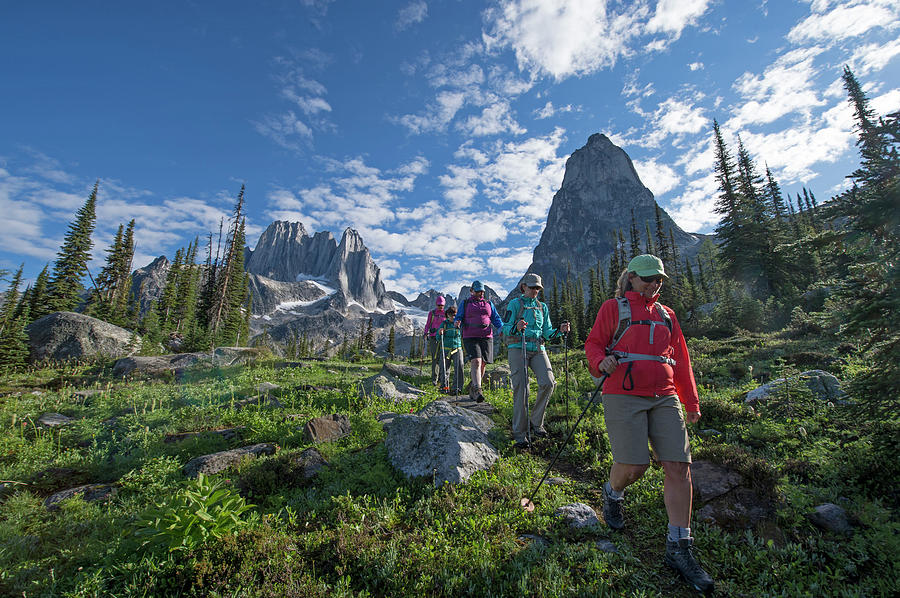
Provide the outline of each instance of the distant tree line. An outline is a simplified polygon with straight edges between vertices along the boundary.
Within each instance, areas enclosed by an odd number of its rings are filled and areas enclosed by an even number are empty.
[[[249,335],[250,299],[248,275],[244,271],[244,186],[240,190],[222,250],[222,222],[215,254],[212,250],[213,237],[210,233],[206,263],[197,265],[198,240],[177,251],[160,298],[142,315],[140,311],[140,292],[133,292],[132,275],[135,221],[119,225],[114,241],[108,249],[105,264],[95,278],[89,270],[96,217],[97,181],[83,206],[78,211],[68,229],[51,269],[44,267],[33,284],[20,293],[23,265],[14,273],[0,305],[0,367],[19,367],[26,363],[29,352],[25,330],[28,324],[50,313],[61,311],[78,311],[143,334],[143,352],[151,353],[162,349],[159,344],[177,339],[183,351],[206,350],[216,345],[245,343]],[[84,287],[85,276],[91,287]]]

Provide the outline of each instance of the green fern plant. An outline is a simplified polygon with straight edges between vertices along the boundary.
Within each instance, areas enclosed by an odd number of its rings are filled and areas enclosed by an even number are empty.
[[[256,512],[244,520],[240,516],[255,506],[248,503],[232,489],[224,487],[222,481],[213,481],[202,473],[189,486],[177,494],[169,501],[157,504],[155,508],[149,510],[135,524],[135,535],[147,537],[143,545],[166,545],[169,552],[190,550],[214,538],[220,538],[252,523],[256,518]]]

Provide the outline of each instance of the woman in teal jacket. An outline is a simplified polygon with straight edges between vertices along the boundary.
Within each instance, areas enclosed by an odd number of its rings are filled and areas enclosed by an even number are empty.
[[[440,383],[441,389],[453,395],[459,395],[464,387],[464,365],[461,335],[461,331],[455,326],[453,321],[456,313],[456,308],[452,305],[446,308],[446,317],[437,332],[441,339],[444,357],[440,364]],[[449,371],[451,364],[453,368],[453,375],[450,379]]]
[[[529,445],[531,436],[544,437],[547,433],[543,426],[546,407],[556,385],[551,365],[543,344],[544,340],[570,332],[569,322],[563,322],[558,330],[553,330],[547,306],[536,298],[542,287],[541,278],[538,274],[528,273],[520,284],[521,297],[514,298],[507,306],[507,317],[501,329],[504,338],[509,340],[509,362],[514,401],[513,407],[512,433],[517,448],[525,448]],[[538,384],[538,395],[529,419],[526,414],[528,410],[529,381],[526,364],[535,374]]]

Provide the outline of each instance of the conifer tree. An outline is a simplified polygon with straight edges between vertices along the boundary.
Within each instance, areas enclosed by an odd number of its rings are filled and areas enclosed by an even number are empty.
[[[661,210],[657,202],[654,204],[655,210],[656,234],[656,249],[658,253],[656,255],[662,260],[664,264],[671,262],[671,257],[669,253],[666,233],[664,229]]]
[[[630,239],[631,245],[631,253],[630,258],[640,254],[640,234],[637,228],[636,222],[635,221],[634,210],[632,207],[631,212]]]
[[[366,349],[370,350],[374,350],[375,346],[374,340],[373,325],[373,321],[371,317],[368,320],[365,336],[364,344]]]
[[[236,203],[231,226],[226,242],[223,263],[217,274],[217,291],[210,318],[209,331],[215,341],[235,339],[239,338],[245,322],[244,309],[249,296],[248,289],[249,278],[245,275],[244,266],[245,220],[243,210],[245,186],[242,185]]]
[[[71,311],[79,304],[80,294],[83,289],[82,278],[88,271],[92,241],[91,236],[94,230],[96,217],[96,203],[99,181],[97,181],[84,205],[77,211],[75,221],[71,223],[57,256],[48,285],[48,303],[50,311]]]
[[[165,285],[157,303],[158,316],[161,330],[165,332],[173,331],[174,327],[174,318],[175,306],[177,299],[177,284],[182,268],[184,252],[184,248],[180,248],[176,251],[174,259],[167,273]]]
[[[28,336],[25,330],[29,319],[27,304],[24,312],[7,323],[0,335],[0,368],[18,368],[25,365],[30,352],[28,341]]]
[[[900,201],[900,112],[877,120],[854,74],[845,66],[843,78],[849,101],[854,110],[860,155],[860,166],[851,176],[855,183],[852,189],[838,197],[834,203],[834,212],[845,220],[848,233],[837,240],[835,254],[852,253],[853,261],[849,266],[849,275],[838,293],[842,304],[835,314],[835,320],[844,334],[854,334],[864,341],[870,368],[851,382],[851,392],[862,399],[866,412],[883,417],[894,417],[900,409],[900,327],[896,315],[900,309],[900,215],[897,209]]]
[[[656,255],[656,250],[651,232],[650,225],[649,221],[645,221],[645,230],[646,238],[644,248],[644,253],[647,254]]]
[[[15,273],[6,292],[3,296],[2,301],[2,305],[0,305],[0,336],[12,324],[15,318],[15,313],[19,304],[19,288],[21,282],[24,265],[24,262]]]
[[[393,356],[395,352],[395,327],[396,326],[392,325],[389,332],[387,351],[389,355]]]
[[[47,295],[48,289],[49,273],[48,271],[49,265],[45,265],[37,277],[29,297],[29,311],[32,321],[51,313],[49,308]]]

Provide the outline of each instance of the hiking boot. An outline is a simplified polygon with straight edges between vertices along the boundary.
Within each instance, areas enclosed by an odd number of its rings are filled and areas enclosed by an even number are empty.
[[[624,526],[624,510],[623,508],[624,498],[617,499],[609,495],[605,483],[602,487],[602,496],[603,500],[602,511],[603,517],[608,526],[615,530],[621,530]]]
[[[475,400],[477,403],[481,403],[485,401],[485,398],[481,392],[478,392],[477,397],[476,395]]]
[[[517,449],[523,449],[521,450],[527,449],[530,447],[530,443],[526,440],[522,440],[514,443],[514,448]]]
[[[545,438],[549,435],[545,428],[531,428],[531,436],[538,438]]]
[[[686,582],[700,592],[711,592],[714,588],[714,582],[708,573],[697,562],[692,552],[693,538],[682,538],[675,542],[667,540],[666,547],[665,562],[682,576]]]

